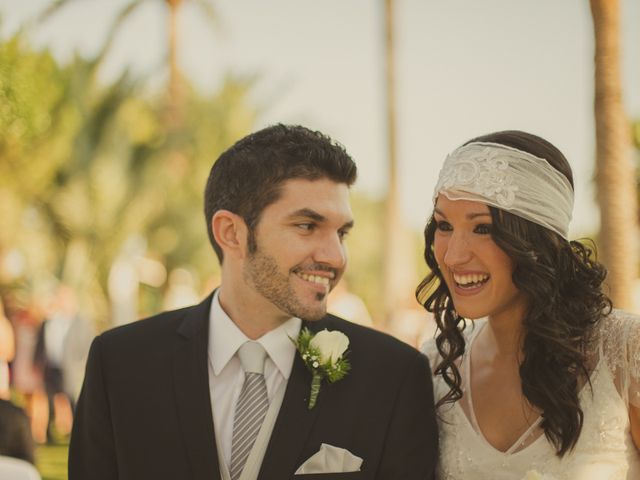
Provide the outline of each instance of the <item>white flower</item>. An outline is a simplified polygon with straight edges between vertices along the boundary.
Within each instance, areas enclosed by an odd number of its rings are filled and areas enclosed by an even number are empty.
[[[339,360],[347,349],[349,344],[349,339],[345,334],[339,331],[330,331],[325,329],[315,334],[315,335],[310,342],[310,346],[318,350],[320,354],[321,361],[324,363],[328,361],[332,364]]]

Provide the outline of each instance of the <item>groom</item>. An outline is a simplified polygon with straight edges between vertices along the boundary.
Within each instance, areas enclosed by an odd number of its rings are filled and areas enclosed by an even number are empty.
[[[205,212],[209,237],[221,264],[222,285],[199,305],[160,315],[103,333],[93,341],[76,414],[69,454],[69,480],[178,480],[393,479],[433,479],[437,450],[437,435],[428,360],[412,348],[388,336],[326,314],[327,293],[336,285],[346,266],[345,238],[353,224],[348,195],[356,176],[356,166],[345,150],[323,134],[298,126],[273,125],[244,138],[221,155],[212,168],[205,191]],[[310,409],[312,375],[292,342],[304,327],[315,333],[325,329],[344,334],[350,342],[345,356],[352,369],[340,380],[333,383],[323,380],[314,406]]]

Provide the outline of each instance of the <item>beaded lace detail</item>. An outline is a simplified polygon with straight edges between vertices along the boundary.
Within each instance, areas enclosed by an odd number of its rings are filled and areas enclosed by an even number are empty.
[[[444,168],[435,191],[446,190],[452,188],[468,189],[477,193],[494,199],[501,207],[509,207],[513,205],[518,187],[514,182],[514,175],[508,171],[508,162],[500,155],[500,151],[485,145],[480,151],[468,150],[459,153],[456,162],[452,162],[449,156],[444,163],[450,165],[449,169]]]
[[[478,201],[497,208],[505,210],[551,230],[566,238],[573,205],[573,190],[567,179],[544,159],[510,147],[489,142],[473,142],[456,149],[447,157],[442,167],[434,192],[434,202],[441,193],[453,200]]]
[[[616,378],[616,386],[625,402],[640,407],[640,317],[623,311],[614,310],[610,316],[603,320],[600,326],[600,331],[603,354],[609,368]]]
[[[592,389],[587,387],[581,390],[579,397],[584,414],[583,430],[574,450],[561,459],[556,456],[555,451],[544,435],[523,448],[511,453],[502,452],[490,446],[475,429],[459,404],[445,404],[439,410],[440,449],[439,478],[443,480],[526,480],[533,479],[556,480],[640,480],[640,453],[633,443],[630,432],[628,405],[640,405],[640,317],[621,311],[615,311],[600,322],[596,332],[598,351],[593,354],[598,357],[597,365],[591,376]],[[439,360],[435,341],[430,340],[421,349],[429,358],[433,368]],[[440,376],[434,376],[434,395],[437,402],[449,389]],[[465,331],[465,336],[473,335]]]

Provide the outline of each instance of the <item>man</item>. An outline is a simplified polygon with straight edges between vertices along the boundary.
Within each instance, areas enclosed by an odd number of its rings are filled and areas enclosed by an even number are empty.
[[[320,133],[298,126],[275,125],[248,136],[223,153],[212,168],[205,192],[205,211],[209,236],[221,264],[221,286],[200,305],[166,313],[103,333],[92,345],[70,445],[69,480],[132,479],[186,479],[277,480],[293,478],[348,478],[387,480],[397,478],[422,480],[432,478],[438,445],[428,361],[411,348],[386,335],[326,314],[327,294],[338,281],[346,266],[344,239],[353,224],[348,198],[349,186],[356,180],[356,166],[344,149]],[[321,382],[315,405],[310,409],[312,375],[292,342],[304,326],[315,333],[325,329],[344,333],[349,339],[350,372],[336,383]]]

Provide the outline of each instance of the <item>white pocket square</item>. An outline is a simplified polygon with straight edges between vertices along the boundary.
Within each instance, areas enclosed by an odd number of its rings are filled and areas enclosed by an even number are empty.
[[[360,471],[363,459],[352,454],[348,450],[323,443],[321,445],[320,450],[304,462],[295,473],[296,475],[326,473],[343,473]]]

